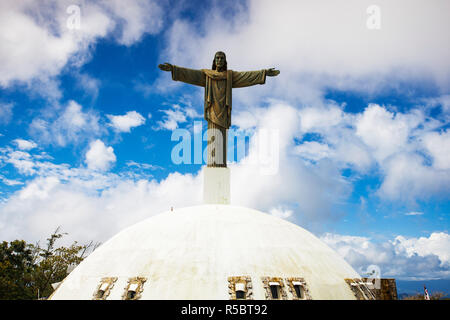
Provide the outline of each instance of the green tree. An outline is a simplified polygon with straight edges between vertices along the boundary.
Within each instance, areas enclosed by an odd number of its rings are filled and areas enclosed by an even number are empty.
[[[28,299],[47,298],[54,291],[52,284],[60,282],[66,277],[72,268],[80,263],[87,255],[98,247],[99,243],[94,245],[92,241],[89,244],[81,245],[76,241],[67,247],[64,246],[56,247],[56,241],[68,233],[60,233],[59,226],[52,235],[47,240],[46,245],[43,249],[38,242],[36,245],[28,244],[22,240],[16,240],[9,243],[4,241],[0,247],[0,299]]]
[[[9,243],[5,241],[2,242],[0,246],[0,299],[32,299],[34,296],[33,290],[34,284],[33,270],[34,272],[34,247],[27,244],[22,240],[16,240]]]

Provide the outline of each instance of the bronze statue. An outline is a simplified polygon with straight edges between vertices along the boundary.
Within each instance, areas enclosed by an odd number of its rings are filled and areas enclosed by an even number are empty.
[[[232,94],[232,88],[246,87],[258,84],[265,84],[266,76],[276,76],[281,72],[273,68],[256,71],[247,71],[241,72],[229,70],[227,68],[226,56],[224,52],[218,51],[215,55],[211,69],[204,69],[198,70],[179,67],[168,63],[161,64],[157,67],[164,71],[171,71],[173,80],[180,81],[194,85],[205,87],[204,116],[208,124],[208,154],[207,167],[226,167],[227,131],[231,124]]]

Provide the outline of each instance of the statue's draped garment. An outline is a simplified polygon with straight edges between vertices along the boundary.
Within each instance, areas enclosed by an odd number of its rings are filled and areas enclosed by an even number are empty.
[[[172,66],[172,79],[176,81],[180,81],[205,88],[204,116],[208,123],[208,129],[219,130],[222,134],[223,139],[221,144],[214,145],[220,142],[220,139],[215,139],[213,134],[210,135],[211,130],[208,130],[208,158],[207,165],[215,167],[226,167],[227,135],[227,130],[231,125],[232,93],[232,88],[246,87],[258,84],[265,84],[266,74],[266,70],[254,71],[246,71],[240,72],[229,70],[219,72],[215,70],[204,69],[198,70]]]

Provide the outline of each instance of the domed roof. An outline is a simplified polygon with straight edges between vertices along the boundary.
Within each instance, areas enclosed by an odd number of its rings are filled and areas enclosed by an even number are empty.
[[[236,283],[242,283],[247,291],[247,299],[266,299],[271,297],[270,288],[274,285],[281,287],[280,298],[288,299],[295,298],[294,285],[302,285],[303,297],[315,299],[356,299],[345,278],[360,278],[357,272],[335,252],[307,230],[282,219],[248,208],[226,205],[200,205],[166,212],[156,215],[125,229],[103,244],[73,270],[52,295],[50,299],[123,299],[131,292],[130,298],[151,299],[228,299],[236,297],[235,290],[240,290]]]

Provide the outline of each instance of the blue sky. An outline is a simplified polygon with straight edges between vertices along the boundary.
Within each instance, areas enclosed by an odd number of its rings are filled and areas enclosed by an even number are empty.
[[[258,130],[268,128],[279,135],[278,166],[275,174],[263,175],[257,166],[247,166],[240,158],[229,164],[232,174],[232,204],[252,207],[288,220],[310,230],[335,249],[361,273],[371,264],[379,265],[383,275],[406,279],[449,278],[450,144],[450,76],[449,45],[445,33],[450,27],[445,13],[450,9],[446,1],[379,2],[374,10],[370,1],[314,3],[310,1],[243,1],[224,4],[217,1],[137,1],[2,1],[0,19],[0,231],[2,240],[21,238],[31,241],[44,240],[58,225],[69,234],[69,239],[104,241],[125,227],[171,207],[182,207],[201,203],[202,164],[174,164],[170,154],[177,142],[170,140],[173,130],[186,129],[194,136],[194,123],[203,119],[203,89],[172,81],[170,75],[159,70],[156,65],[165,62],[192,68],[210,68],[215,51],[226,51],[229,69],[238,70],[258,70],[275,66],[282,72],[277,78],[268,78],[265,85],[233,90],[233,131],[248,136],[247,155],[257,154]],[[76,9],[80,10],[79,20],[73,20]]]

